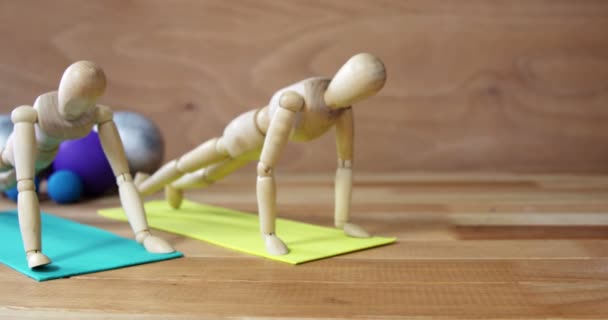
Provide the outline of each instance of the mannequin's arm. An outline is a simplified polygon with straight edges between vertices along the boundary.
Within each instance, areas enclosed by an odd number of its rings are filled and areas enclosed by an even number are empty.
[[[354,121],[352,108],[348,107],[341,115],[336,124],[336,140],[338,159],[338,167],[336,171],[335,182],[335,199],[334,222],[336,227],[344,230],[346,234],[355,237],[369,237],[369,234],[360,227],[349,222],[352,197],[352,166],[354,143]]]
[[[174,250],[170,245],[160,238],[151,235],[148,227],[141,197],[134,184],[128,166],[127,160],[121,140],[116,127],[112,119],[112,112],[108,107],[102,106],[98,106],[97,116],[98,130],[100,140],[105,154],[112,168],[113,172],[116,177],[119,190],[119,194],[121,202],[137,241],[144,244],[148,251],[156,253],[162,253],[173,252]]]

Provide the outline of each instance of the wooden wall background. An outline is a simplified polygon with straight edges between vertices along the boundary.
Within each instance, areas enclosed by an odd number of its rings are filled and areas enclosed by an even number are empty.
[[[225,124],[241,112],[264,104],[277,88],[312,75],[332,75],[351,54],[362,51],[374,52],[386,62],[390,78],[379,96],[356,107],[356,167],[362,171],[496,171],[608,173],[608,1],[515,0],[511,1],[472,0],[462,1],[203,1],[199,0],[151,1],[125,0],[103,1],[18,1],[0,0],[0,112],[6,113],[19,104],[32,103],[38,94],[55,89],[62,70],[73,61],[87,58],[103,65],[109,78],[109,88],[102,102],[115,108],[140,111],[158,122],[168,142],[167,158],[173,158],[205,140],[220,133]],[[335,167],[334,138],[330,135],[308,146],[291,144],[281,163],[281,171],[330,171]]]

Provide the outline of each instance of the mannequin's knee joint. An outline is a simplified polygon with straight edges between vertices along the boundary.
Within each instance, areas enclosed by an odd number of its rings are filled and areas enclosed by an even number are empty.
[[[257,166],[257,173],[258,177],[268,177],[273,176],[273,168],[260,161]]]
[[[35,185],[34,181],[30,179],[24,179],[26,180],[22,180],[18,181],[17,186],[17,188],[18,192],[31,191],[35,191],[36,188]]]

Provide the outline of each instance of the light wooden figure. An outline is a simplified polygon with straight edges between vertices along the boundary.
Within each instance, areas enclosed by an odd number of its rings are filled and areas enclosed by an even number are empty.
[[[39,200],[35,191],[34,178],[37,172],[49,166],[57,153],[59,144],[65,140],[81,138],[89,134],[96,124],[100,141],[116,177],[119,188],[119,196],[137,241],[143,244],[148,251],[156,253],[167,253],[175,250],[163,239],[150,235],[141,198],[131,178],[123,146],[114,123],[112,111],[107,107],[96,104],[96,100],[105,92],[106,79],[102,69],[92,62],[80,60],[67,68],[62,77],[57,91],[45,93],[37,98],[33,106],[20,106],[13,110],[11,117],[14,124],[14,129],[0,155],[0,189],[5,189],[17,184],[18,192],[18,209],[19,223],[28,265],[32,269],[52,262],[42,252]],[[84,162],[87,155],[82,155]]]
[[[354,127],[352,105],[377,93],[385,85],[386,73],[383,63],[372,54],[360,53],[349,59],[336,74],[333,79],[319,77],[306,79],[276,92],[266,107],[244,113],[229,123],[220,137],[209,140],[177,159],[166,164],[150,177],[136,176],[137,186],[144,197],[165,187],[166,198],[172,207],[179,208],[183,198],[183,190],[207,186],[220,179],[253,160],[259,160],[257,168],[257,198],[261,232],[268,252],[277,255],[286,254],[289,250],[275,232],[276,206],[276,188],[274,170],[287,141],[310,141],[322,135],[335,125],[336,131],[338,166],[335,179],[335,226],[343,230],[347,235],[355,237],[369,237],[368,233],[358,226],[349,222],[349,216],[351,200]]]

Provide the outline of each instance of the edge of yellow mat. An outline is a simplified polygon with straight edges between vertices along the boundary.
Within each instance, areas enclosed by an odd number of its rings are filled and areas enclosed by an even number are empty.
[[[397,240],[395,237],[382,237],[376,236],[369,238],[361,239],[367,241],[372,240],[376,241],[372,243],[363,245],[353,249],[347,249],[346,251],[323,254],[309,258],[304,257],[300,258],[293,258],[288,254],[279,256],[271,255],[262,250],[260,252],[214,240],[209,238],[199,237],[191,235],[185,235],[170,229],[156,226],[151,223],[152,228],[209,243],[217,246],[244,253],[290,264],[295,265],[360,251],[393,243]],[[182,207],[187,206],[200,207],[201,210],[209,210],[230,212],[231,214],[248,215],[255,217],[255,214],[246,212],[184,200]],[[165,206],[160,210],[175,210],[168,206],[167,201],[158,200],[146,202],[145,204],[149,219],[155,216],[163,217],[163,214],[157,213],[153,212],[159,210],[158,206]],[[98,210],[98,214],[107,218],[123,221],[127,221],[123,208],[107,208]],[[297,224],[311,228],[323,229],[330,234],[334,234],[339,230],[332,228],[315,225],[303,222],[279,218],[278,217],[277,222]],[[123,213],[118,216],[118,212]],[[344,235],[345,239],[348,236]],[[355,238],[348,238],[352,240]]]

